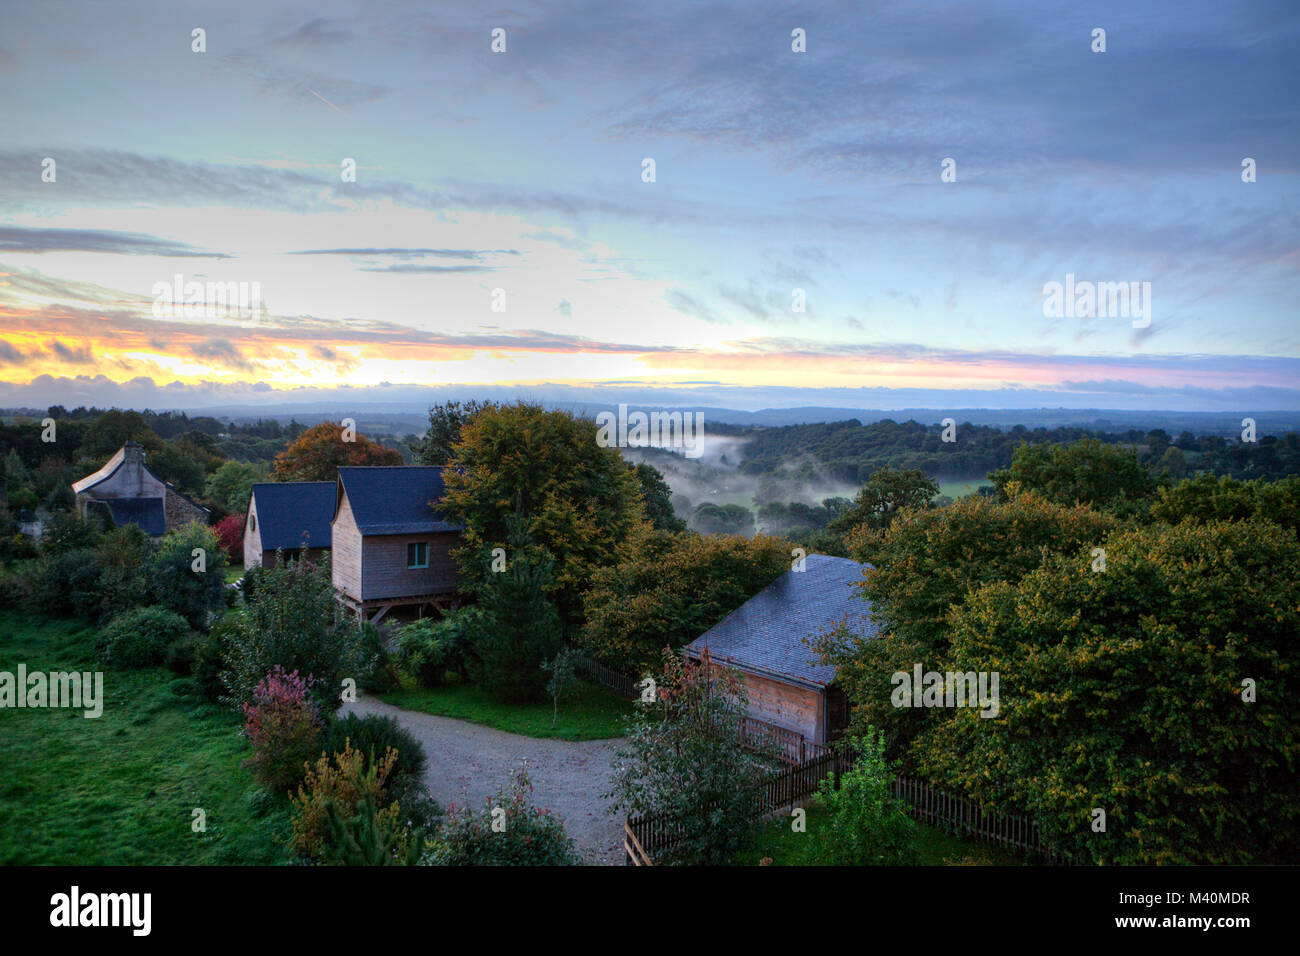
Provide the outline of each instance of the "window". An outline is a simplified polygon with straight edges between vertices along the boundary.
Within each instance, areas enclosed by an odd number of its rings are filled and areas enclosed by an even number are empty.
[[[407,567],[411,569],[428,567],[428,542],[416,542],[407,544]]]
[[[255,533],[257,530],[256,514],[250,514],[250,531]]]

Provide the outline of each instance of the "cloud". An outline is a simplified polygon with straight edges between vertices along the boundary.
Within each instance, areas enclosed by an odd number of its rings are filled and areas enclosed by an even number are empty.
[[[225,254],[202,251],[184,243],[175,242],[141,234],[104,230],[68,229],[44,229],[0,226],[0,252],[40,253],[74,251],[176,257],[232,258]]]
[[[61,360],[71,364],[91,364],[95,361],[91,351],[88,347],[75,348],[65,345],[56,339],[50,346],[51,352]]]

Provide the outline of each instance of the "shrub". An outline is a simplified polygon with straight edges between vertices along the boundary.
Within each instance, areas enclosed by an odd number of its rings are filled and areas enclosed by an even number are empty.
[[[200,633],[195,641],[192,671],[197,691],[204,700],[217,703],[226,698],[229,692],[222,675],[226,669],[226,657],[229,651],[231,634],[237,620],[235,615],[228,614],[217,620],[207,634]]]
[[[509,783],[477,811],[466,804],[451,806],[436,839],[423,861],[431,865],[474,866],[495,865],[534,866],[581,865],[582,860],[559,818],[546,809],[531,805],[532,786],[525,768],[521,768],[513,774]],[[504,810],[504,816],[492,813],[497,809]]]
[[[96,611],[100,620],[108,620],[122,611],[152,603],[150,568],[153,558],[153,546],[143,529],[135,525],[128,525],[106,532],[95,551],[95,564],[98,571],[96,586]]]
[[[288,673],[277,665],[255,688],[252,702],[244,704],[245,725],[244,736],[252,743],[253,753],[244,763],[266,788],[286,793],[302,780],[307,764],[316,755],[323,728],[319,713],[309,694],[311,680],[300,676],[296,671]]]
[[[357,635],[358,652],[361,658],[371,662],[368,668],[361,673],[358,679],[359,686],[367,692],[379,694],[388,692],[397,688],[401,684],[394,668],[392,657],[385,646],[384,640],[378,628],[367,620],[360,624]]]
[[[381,814],[372,793],[363,792],[354,816],[349,816],[341,811],[338,800],[327,801],[326,807],[330,838],[323,847],[324,862],[331,865],[366,866],[405,865],[417,865],[423,849],[424,835],[422,830],[409,834],[399,822]]]
[[[818,793],[818,799],[829,811],[824,830],[819,831],[819,862],[831,865],[867,866],[912,864],[918,862],[915,842],[916,824],[907,814],[903,804],[891,794],[892,774],[885,760],[883,734],[868,727],[864,734],[849,741],[857,754],[854,768],[841,776],[839,789],[835,789],[833,776],[827,776]]]
[[[414,677],[421,687],[434,687],[443,685],[448,671],[467,677],[467,655],[477,628],[482,624],[483,612],[478,606],[470,606],[452,612],[440,619],[426,618],[408,625],[402,629],[397,639],[394,658],[397,666]]]
[[[195,656],[195,640],[192,634],[187,634],[168,645],[164,652],[163,663],[168,669],[182,676],[189,676],[192,672]]]
[[[311,691],[322,714],[332,714],[340,705],[343,678],[363,675],[374,667],[373,657],[367,657],[359,644],[358,629],[352,616],[344,614],[335,600],[327,558],[317,565],[304,560],[266,568],[257,576],[258,584],[237,608],[228,611],[226,668],[222,675],[233,703],[248,702],[256,685],[275,665],[315,676],[316,682]]]
[[[336,812],[348,817],[355,815],[359,804],[367,794],[377,807],[376,818],[378,825],[385,826],[396,823],[401,812],[396,801],[385,801],[385,784],[398,755],[394,751],[369,759],[347,744],[344,750],[331,756],[323,755],[312,765],[308,766],[304,779],[290,799],[293,809],[291,849],[301,857],[321,861],[326,860],[332,837],[329,821],[329,805],[334,804]]]
[[[211,529],[194,522],[167,533],[156,551],[153,564],[154,592],[159,603],[184,617],[197,629],[207,629],[209,615],[224,605],[224,572],[226,557]],[[194,553],[196,549],[203,552],[203,571],[194,571]]]
[[[323,741],[323,748],[326,753],[339,753],[346,749],[348,743],[363,756],[365,765],[369,767],[371,754],[386,754],[390,749],[397,754],[389,773],[386,787],[396,799],[408,795],[417,795],[423,791],[423,776],[427,759],[422,747],[414,735],[390,716],[349,714],[330,723]]]
[[[246,514],[230,514],[217,523],[214,530],[220,546],[225,552],[231,564],[243,564],[243,541],[246,518]]]
[[[115,617],[102,630],[98,644],[99,658],[105,665],[124,668],[140,668],[157,666],[163,663],[168,646],[188,635],[189,627],[184,618],[164,608],[158,607],[146,607],[125,611]]]

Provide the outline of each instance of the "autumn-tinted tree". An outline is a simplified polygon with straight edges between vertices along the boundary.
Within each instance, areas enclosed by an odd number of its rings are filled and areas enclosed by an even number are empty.
[[[855,728],[863,734],[869,724],[884,730],[892,748],[899,751],[933,718],[933,709],[893,708],[889,697],[891,675],[897,671],[910,672],[917,662],[926,670],[943,670],[948,657],[952,615],[972,591],[987,583],[1018,580],[1054,553],[1070,554],[1087,565],[1091,552],[1117,524],[1116,518],[1079,506],[1066,508],[1032,493],[1025,493],[1004,504],[982,496],[967,496],[942,509],[901,510],[885,531],[873,531],[862,525],[850,538],[850,555],[870,565],[861,588],[883,633],[880,638],[858,639],[839,631],[823,636],[817,643],[827,662],[838,666],[838,678],[854,706]]]
[[[780,539],[767,536],[707,536],[656,531],[627,560],[594,571],[584,604],[586,623],[579,640],[589,653],[618,670],[640,674],[657,663],[665,644],[675,650],[689,643],[791,567],[791,545]]]
[[[464,426],[450,466],[443,473],[446,485],[445,512],[465,526],[464,545],[455,552],[462,572],[462,586],[474,592],[484,584],[484,558],[495,546],[509,550],[509,523],[516,512],[523,517],[525,535],[554,559],[553,597],[566,627],[576,626],[581,620],[581,595],[596,568],[613,565],[630,553],[634,539],[649,531],[636,479],[615,449],[597,445],[595,423],[558,411],[547,411],[539,405],[522,403],[483,410]]]
[[[1160,490],[1158,499],[1151,509],[1151,519],[1175,524],[1187,520],[1202,522],[1217,520],[1241,520],[1256,518],[1277,523],[1300,534],[1300,477],[1291,477],[1275,481],[1260,479],[1245,482],[1232,478],[1203,475]]]
[[[970,710],[949,710],[911,748],[923,774],[974,797],[989,808],[1030,813],[1050,843],[1085,861],[1116,863],[1286,863],[1300,857],[1300,729],[1292,712],[1300,686],[1296,637],[1300,630],[1300,544],[1292,531],[1265,521],[1147,526],[1117,531],[1105,541],[1106,569],[1098,572],[1084,555],[1058,555],[1017,582],[990,583],[954,614],[951,665],[961,671],[999,671],[1000,715],[986,720]],[[1105,833],[1092,830],[1094,807],[1106,811]]]
[[[271,477],[276,481],[333,481],[337,479],[337,469],[342,466],[391,466],[404,464],[400,452],[379,445],[360,433],[349,436],[341,424],[327,421],[305,431],[284,451],[276,457]]]

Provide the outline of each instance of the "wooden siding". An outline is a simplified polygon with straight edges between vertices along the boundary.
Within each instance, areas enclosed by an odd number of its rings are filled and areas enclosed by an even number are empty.
[[[395,535],[366,535],[363,540],[361,571],[362,600],[367,601],[394,598],[403,598],[454,592],[456,585],[456,569],[449,552],[458,544],[456,533]],[[413,569],[407,567],[407,544],[418,542],[428,543],[428,567]]]
[[[814,742],[821,743],[825,742],[823,703],[823,694],[810,688],[745,673],[745,683],[748,696],[750,716],[786,728],[797,731]]]
[[[362,536],[357,526],[346,494],[340,492],[341,496],[332,527],[332,581],[335,588],[354,600],[362,601]]]
[[[256,518],[255,497],[250,495],[249,508],[244,530],[243,551],[244,570],[263,563],[263,550],[261,546],[261,527],[259,522],[255,531],[250,531],[250,526]]]

